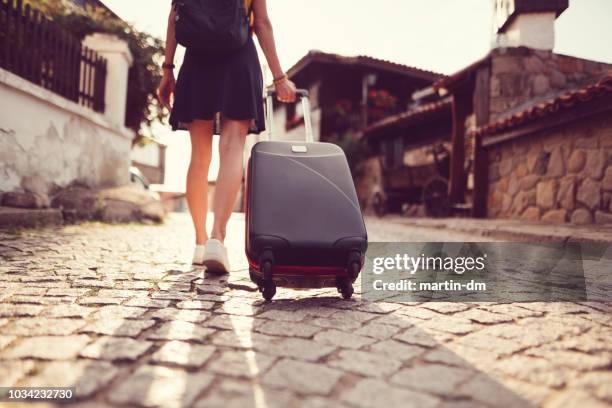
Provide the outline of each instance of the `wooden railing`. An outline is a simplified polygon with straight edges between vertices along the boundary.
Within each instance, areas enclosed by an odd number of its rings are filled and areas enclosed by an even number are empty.
[[[22,0],[0,0],[0,67],[66,98],[99,112],[104,112],[105,104],[106,60],[90,49],[82,45],[81,42],[55,22],[50,20],[37,10],[31,8],[29,4],[24,6]]]

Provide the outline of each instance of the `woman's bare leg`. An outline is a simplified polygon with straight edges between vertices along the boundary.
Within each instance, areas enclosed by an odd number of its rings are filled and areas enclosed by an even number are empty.
[[[243,159],[245,138],[248,132],[250,121],[243,121],[233,120],[225,118],[223,122],[219,144],[219,150],[220,166],[216,184],[213,203],[214,221],[211,237],[220,241],[224,242],[227,224],[235,204],[238,192],[240,188],[243,176]]]
[[[191,158],[187,178],[186,196],[189,208],[195,229],[196,237],[196,245],[202,245],[209,239],[206,230],[206,220],[208,208],[208,175],[212,152],[213,121],[196,120],[192,122],[189,128],[192,149],[191,154]]]

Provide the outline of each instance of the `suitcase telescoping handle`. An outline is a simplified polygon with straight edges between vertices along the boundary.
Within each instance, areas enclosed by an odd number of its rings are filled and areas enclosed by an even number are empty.
[[[314,142],[309,98],[309,92],[304,89],[298,89],[296,92],[296,97],[300,99],[302,104],[304,118],[304,122],[306,134],[306,142]],[[273,100],[276,95],[276,91],[272,90],[268,90],[267,94],[266,103],[268,136],[268,140],[272,140],[273,136],[273,124],[274,120],[273,113]]]

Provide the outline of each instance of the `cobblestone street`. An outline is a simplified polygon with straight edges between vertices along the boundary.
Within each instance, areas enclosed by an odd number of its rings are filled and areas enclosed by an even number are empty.
[[[265,303],[248,277],[247,262],[243,252],[244,218],[236,214],[230,223],[229,242],[233,272],[228,278],[203,276],[203,269],[190,265],[193,235],[187,214],[173,214],[165,225],[107,225],[92,223],[67,227],[0,234],[0,386],[75,386],[80,406],[255,407],[530,407],[612,407],[612,303],[371,303],[342,300],[335,290],[294,291],[280,288],[273,303]],[[448,235],[439,230],[417,229],[380,220],[367,220],[370,241],[449,241],[478,240],[468,235]]]

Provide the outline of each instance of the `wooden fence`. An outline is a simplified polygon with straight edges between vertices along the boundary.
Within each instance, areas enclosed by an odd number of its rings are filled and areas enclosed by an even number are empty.
[[[0,0],[0,67],[64,97],[99,112],[105,112],[105,89],[107,62],[94,51],[82,45],[81,42],[57,23],[50,20],[37,10],[27,5],[23,6],[23,0]]]

